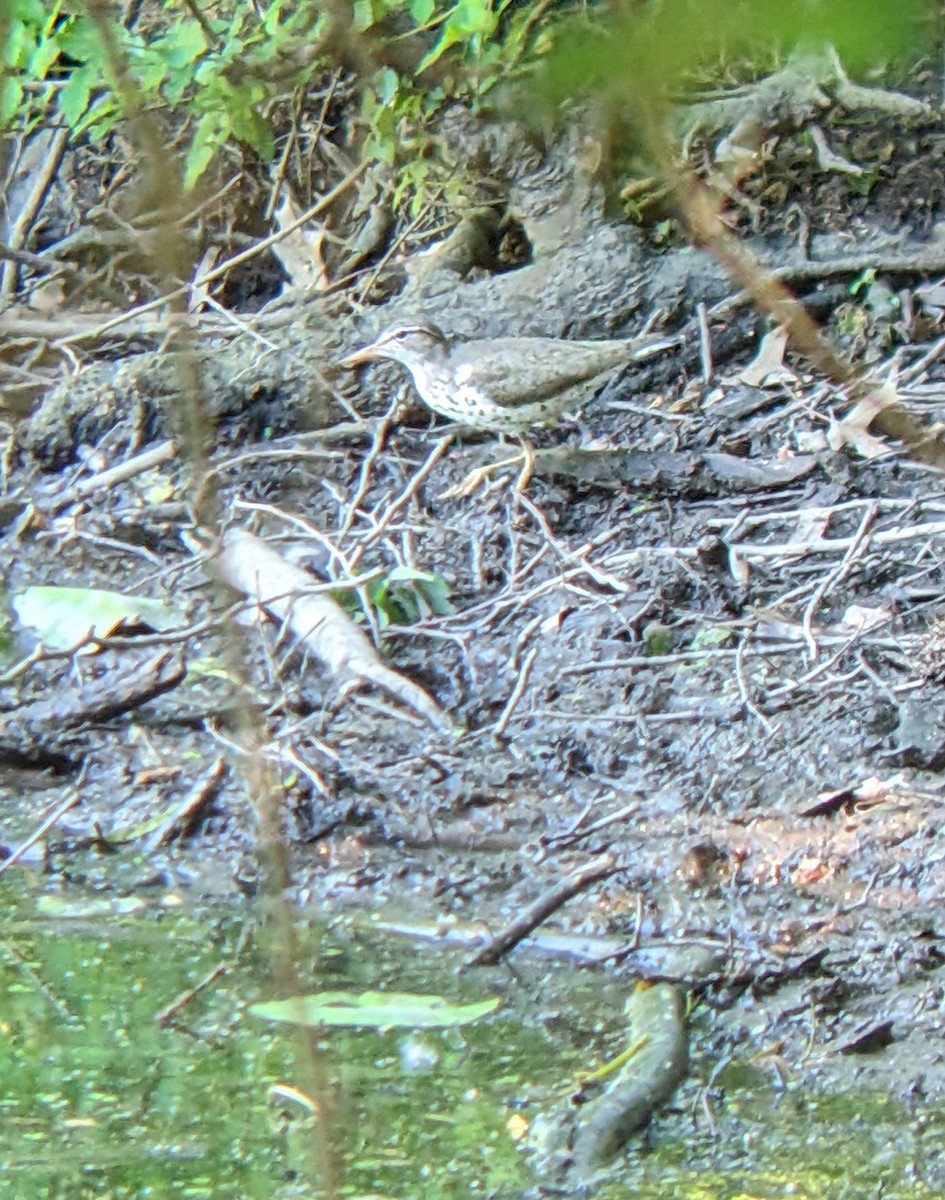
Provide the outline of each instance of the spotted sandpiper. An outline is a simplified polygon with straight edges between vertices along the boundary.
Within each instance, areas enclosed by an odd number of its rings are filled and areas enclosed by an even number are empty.
[[[436,326],[422,321],[391,327],[375,341],[347,357],[342,364],[351,368],[375,360],[393,360],[408,369],[421,400],[433,411],[470,429],[521,435],[531,427],[550,423],[567,411],[578,411],[619,367],[644,358],[678,343],[673,339],[644,338],[629,340],[574,341],[541,337],[503,338],[451,342]]]

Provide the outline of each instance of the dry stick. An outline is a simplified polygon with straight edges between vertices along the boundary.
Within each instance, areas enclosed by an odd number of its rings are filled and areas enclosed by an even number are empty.
[[[945,337],[940,337],[916,362],[902,372],[900,376],[900,386],[906,387],[924,372],[926,368],[939,359],[945,351]]]
[[[744,660],[749,641],[750,633],[739,642],[735,658],[735,669],[736,679],[743,702],[747,711],[755,717],[769,735],[774,731],[773,726],[760,711],[751,699],[751,690],[744,667]]]
[[[779,267],[765,267],[775,279],[783,283],[802,284],[846,276],[856,276],[867,270],[874,270],[879,274],[904,274],[922,276],[935,276],[945,271],[945,246],[934,244],[919,246],[912,252],[880,250],[868,250],[862,253],[821,260],[805,260]],[[712,305],[708,310],[710,318],[722,316],[745,303],[749,297],[746,290]]]
[[[57,340],[57,344],[68,344],[96,337],[138,316],[161,308],[171,301],[186,295],[194,288],[204,287],[222,277],[235,267],[254,258],[295,231],[331,206],[365,170],[367,163],[362,162],[323,197],[293,222],[245,250],[236,254],[194,280],[173,289],[153,300],[128,310],[97,326]]]
[[[235,327],[238,331],[261,344],[263,348],[271,353],[278,354],[281,348],[262,334],[248,322],[239,317],[236,313],[228,309],[207,292],[200,297],[200,302],[216,312],[229,324]]]
[[[363,284],[357,297],[352,297],[352,304],[359,307],[363,305],[368,294],[384,268],[393,256],[406,241],[413,231],[420,226],[439,200],[445,188],[445,184],[436,189],[430,200],[413,220],[393,242],[379,259],[372,272]]]
[[[643,807],[643,801],[633,802],[586,825],[578,823],[596,806],[597,801],[592,801],[568,830],[558,834],[545,837],[543,843],[545,847],[572,845],[593,835],[614,824],[623,824],[638,815]]]
[[[288,626],[303,645],[310,650],[342,681],[357,680],[371,683],[403,702],[442,732],[452,733],[456,729],[450,718],[423,689],[382,662],[365,634],[332,599],[326,596],[310,594],[311,576],[285,561],[261,539],[242,530],[230,529],[224,535],[215,560],[222,579],[232,587],[255,598],[259,605]]]
[[[845,639],[834,654],[828,659],[816,665],[805,674],[767,692],[766,705],[770,709],[774,701],[782,699],[803,687],[811,684],[816,679],[826,673],[848,653],[864,636],[865,630],[857,630],[851,635]]]
[[[337,535],[339,540],[344,538],[350,530],[354,522],[358,507],[369,489],[371,475],[375,463],[380,457],[386,445],[388,436],[393,425],[393,413],[400,403],[396,396],[374,431],[370,447],[362,460],[357,483],[353,493],[347,502],[345,514],[340,524]]]
[[[432,471],[437,462],[442,458],[453,441],[455,433],[451,432],[439,439],[423,464],[412,477],[399,496],[392,501],[374,527],[354,551],[351,557],[351,568],[356,568],[366,549],[380,538],[390,525],[398,513],[418,491]]]
[[[838,584],[849,572],[860,553],[867,538],[869,528],[877,516],[878,506],[875,501],[870,503],[841,561],[834,570],[828,573],[817,586],[805,608],[802,620],[802,627],[811,662],[816,662],[819,656],[819,649],[812,631],[813,616],[827,592]]]
[[[58,169],[69,138],[69,130],[61,129],[53,135],[49,150],[34,179],[33,186],[20,211],[7,238],[7,246],[13,250],[20,250],[41,208],[47,192]],[[11,262],[5,262],[0,279],[0,299],[9,299],[15,290],[16,266]]]
[[[82,773],[66,799],[53,806],[37,827],[26,839],[16,846],[9,856],[0,865],[0,876],[13,865],[70,809],[79,801],[80,797],[77,789],[84,776],[85,766]]]
[[[506,704],[495,725],[492,734],[494,740],[502,739],[515,710],[525,691],[538,653],[538,647],[532,647],[526,655],[519,672],[518,678]]]
[[[322,775],[300,757],[291,745],[280,751],[281,756],[295,767],[312,785],[314,789],[323,799],[328,800],[333,798],[333,791],[326,783]]]
[[[608,530],[601,536],[573,550],[564,547],[555,536],[544,512],[528,498],[523,492],[517,498],[520,505],[528,511],[544,536],[546,543],[562,562],[584,574],[600,587],[609,588],[619,595],[624,595],[630,590],[626,582],[590,562],[586,556],[591,550],[598,549],[617,534],[616,530]]]
[[[803,521],[807,524],[847,512],[875,505],[878,512],[902,514],[903,510],[916,506],[917,502],[914,496],[900,498],[888,497],[877,499],[858,498],[829,505],[811,505],[799,508],[767,510],[763,513],[753,513],[745,509],[733,520],[729,517],[707,517],[704,525],[709,529],[723,529],[725,543],[733,545],[733,539],[744,529],[752,529],[773,523]],[[923,507],[932,511],[945,511],[945,507],[924,500]]]
[[[280,798],[282,791],[267,764],[258,752],[249,756],[245,774],[247,791],[258,817],[261,858],[269,860],[273,963],[273,973],[287,994],[299,994],[298,935],[294,917],[284,897],[289,883],[288,855],[282,836]],[[85,7],[101,41],[108,67],[136,140],[145,156],[143,176],[157,200],[158,213],[167,214],[179,200],[180,177],[175,181],[156,121],[145,109],[141,92],[116,37],[106,0],[85,0]],[[191,421],[192,443],[189,447],[194,465],[194,491],[200,490],[207,470],[201,439],[206,414],[191,338],[185,342],[186,353],[175,356],[181,402],[193,411],[181,414]],[[332,1091],[315,1036],[308,1029],[298,1030],[298,1065],[310,1090],[321,1098],[325,1115],[331,1112]],[[183,263],[184,248],[165,216],[152,250],[156,267],[162,268],[168,281],[192,274]],[[320,1168],[322,1188],[327,1200],[335,1200],[338,1194],[335,1161],[326,1121],[320,1121],[313,1131],[312,1150]],[[246,704],[239,711],[243,740],[251,747],[258,740],[258,720],[254,720]],[[191,282],[174,289],[168,324],[178,321],[187,334],[186,316],[171,311],[190,292]]]
[[[206,772],[182,799],[178,801],[164,814],[160,824],[147,838],[144,848],[146,854],[151,854],[169,841],[174,831],[179,827],[183,835],[187,826],[191,824],[200,808],[217,795],[224,777],[225,763],[223,757],[218,757]]]
[[[191,1002],[205,989],[230,970],[230,964],[222,961],[210,971],[195,985],[181,993],[172,1003],[155,1015],[154,1020],[157,1025],[161,1026],[165,1025],[182,1009]]]
[[[613,874],[621,869],[611,854],[605,854],[576,869],[560,880],[501,931],[485,946],[475,953],[464,965],[464,969],[475,966],[494,965],[560,907],[590,884]]]
[[[835,553],[845,551],[856,543],[856,536],[850,537],[827,538],[815,537],[794,543],[766,544],[740,543],[732,547],[739,554],[746,557],[769,558],[785,556],[803,556],[814,553]],[[945,522],[928,522],[914,526],[882,530],[869,535],[870,546],[879,546],[923,538],[941,537],[945,532]],[[695,557],[681,549],[680,554],[684,557]]]
[[[916,458],[940,468],[945,468],[945,439],[912,417],[899,402],[894,390],[870,377],[861,375],[814,322],[803,306],[755,255],[731,235],[719,216],[718,203],[706,186],[698,182],[692,174],[670,167],[664,146],[664,174],[670,182],[694,242],[705,245],[737,284],[745,290],[755,303],[787,328],[792,344],[825,376],[848,391],[849,397],[857,402],[844,420],[864,429],[874,422],[883,433],[904,443]]]
[[[832,538],[812,537],[802,541],[779,543],[732,543],[729,548],[741,556],[767,559],[792,556],[802,558],[812,554],[845,552],[854,542],[853,536]],[[665,557],[676,558],[683,562],[699,559],[698,548],[685,546],[669,547],[660,546],[617,553],[606,560],[607,569],[622,569],[638,564],[648,558]],[[945,534],[945,522],[928,522],[912,526],[883,530],[871,534],[869,538],[871,546],[882,546],[906,541],[939,537]],[[540,594],[544,584],[534,588],[532,596]]]
[[[697,315],[699,330],[699,340],[703,382],[706,387],[710,386],[714,368],[713,364],[711,331],[709,325],[707,306],[704,302],[700,301],[697,306]]]
[[[628,657],[600,661],[561,668],[561,677],[581,676],[592,673],[615,670],[625,671],[643,667],[674,665],[703,660],[737,658],[738,648],[704,648],[663,655]],[[756,646],[754,653],[756,657],[771,657],[797,653],[801,646],[801,638],[799,634],[796,640],[773,642]],[[830,637],[821,640],[824,646],[840,646],[843,651],[851,644],[848,635],[843,637]],[[870,639],[868,644],[891,650],[899,649],[899,643],[886,639]]]
[[[292,107],[290,132],[286,138],[283,152],[272,173],[273,183],[264,211],[263,218],[266,222],[271,220],[276,207],[279,195],[286,178],[289,158],[298,140],[298,119],[306,89],[299,87],[295,91]],[[323,129],[326,115],[341,75],[340,69],[335,74],[330,84],[311,138],[313,149],[317,147]]]
[[[176,444],[171,440],[167,440],[112,467],[97,473],[69,488],[54,499],[53,512],[57,512],[71,504],[92,495],[97,491],[107,489],[174,458],[177,453]]]
[[[311,159],[318,147],[324,130],[327,115],[343,73],[342,69],[338,68],[332,78],[326,92],[315,126],[308,139],[309,149],[309,158],[308,167],[314,176]],[[276,181],[284,181],[289,154],[298,138],[297,122],[303,99],[306,95],[304,87],[297,89],[299,98],[295,108],[290,136],[286,140],[286,147],[276,173]],[[265,220],[270,220],[276,204],[279,189],[274,187],[266,208]]]

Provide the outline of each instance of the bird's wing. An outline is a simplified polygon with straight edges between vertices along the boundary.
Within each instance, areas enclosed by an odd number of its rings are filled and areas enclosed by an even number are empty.
[[[635,344],[628,342],[607,341],[593,342],[566,342],[554,339],[532,338],[509,338],[465,343],[452,352],[451,361],[458,383],[474,382],[499,405],[513,407],[551,398],[613,371],[633,357]],[[465,368],[474,378],[465,378]]]

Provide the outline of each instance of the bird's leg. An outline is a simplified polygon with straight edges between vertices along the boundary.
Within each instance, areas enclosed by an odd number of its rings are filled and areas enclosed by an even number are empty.
[[[440,498],[447,499],[470,496],[492,475],[506,467],[522,463],[522,469],[515,485],[516,491],[523,491],[529,482],[534,469],[535,457],[534,452],[524,438],[519,438],[522,452],[470,471],[460,483],[446,490]]]
[[[519,442],[521,447],[523,466],[515,486],[516,492],[523,493],[526,489],[534,472],[536,461],[535,450],[524,436],[519,436]]]

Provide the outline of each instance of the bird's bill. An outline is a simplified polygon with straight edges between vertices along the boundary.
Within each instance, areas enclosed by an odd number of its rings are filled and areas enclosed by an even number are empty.
[[[369,362],[377,361],[387,357],[377,343],[372,343],[352,353],[342,360],[341,365],[346,368],[354,368]]]

